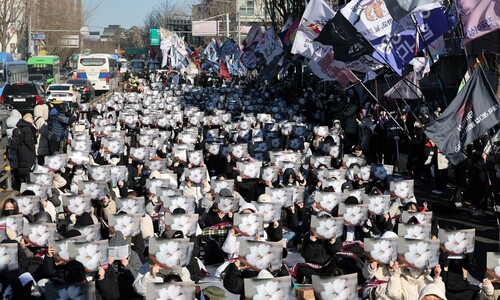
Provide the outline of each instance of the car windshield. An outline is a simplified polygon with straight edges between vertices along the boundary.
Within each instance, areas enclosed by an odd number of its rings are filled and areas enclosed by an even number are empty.
[[[51,86],[49,87],[49,91],[68,91],[70,88],[70,86],[57,85],[55,86]]]
[[[35,85],[31,84],[10,84],[12,85],[7,85],[5,89],[4,94],[9,95],[36,95],[37,93]]]
[[[30,82],[31,81],[40,81],[44,80],[44,76],[40,74],[33,74],[35,75],[29,75],[28,77]]]
[[[33,65],[28,65],[28,72],[32,74],[42,74],[51,77],[53,76],[53,65],[43,64],[35,64]]]
[[[132,68],[138,69],[142,69],[144,66],[144,62],[138,61],[132,61],[131,64]]]

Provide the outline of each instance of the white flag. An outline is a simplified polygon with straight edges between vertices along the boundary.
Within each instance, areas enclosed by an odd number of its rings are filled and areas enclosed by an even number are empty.
[[[292,48],[291,53],[296,54],[300,54],[310,59],[314,52],[317,51],[318,47],[325,47],[319,43],[314,41],[321,31],[324,25],[331,19],[332,19],[335,13],[323,0],[311,0],[308,4],[303,14],[301,21],[297,30],[295,39]]]
[[[266,64],[269,64],[275,57],[283,52],[283,48],[281,42],[275,39],[275,33],[273,27],[267,29],[255,49],[255,52],[260,52],[264,56],[266,60]]]
[[[418,99],[422,98],[422,94],[416,74],[412,71],[402,80],[398,82],[390,89],[384,94],[385,97],[393,99]]]
[[[381,36],[391,36],[391,26],[393,19],[389,13],[384,0],[368,1],[353,0],[348,3],[340,10],[342,14],[369,42]]]

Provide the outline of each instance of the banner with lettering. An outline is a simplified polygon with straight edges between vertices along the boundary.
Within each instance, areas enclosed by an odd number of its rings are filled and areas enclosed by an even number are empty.
[[[481,136],[485,132],[500,122],[500,107],[494,94],[487,81],[486,75],[481,68],[476,68],[469,80],[439,118],[429,124],[426,128],[425,133],[429,139],[433,140],[440,150],[441,149],[451,163],[457,165],[468,157],[466,155],[465,147]]]
[[[476,38],[500,28],[500,5],[498,1],[484,0],[477,1],[463,0],[458,0],[459,9],[462,23],[463,23],[464,33],[464,42],[467,43]]]

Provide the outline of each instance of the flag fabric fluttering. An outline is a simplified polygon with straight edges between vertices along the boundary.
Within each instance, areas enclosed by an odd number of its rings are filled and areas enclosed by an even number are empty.
[[[493,92],[484,72],[481,68],[476,68],[473,73],[470,79],[451,103],[445,110],[440,117],[432,122],[426,127],[425,132],[428,138],[434,141],[438,148],[442,150],[452,164],[456,165],[467,158],[465,148],[471,143],[487,131],[500,122],[500,107]]]
[[[470,76],[470,70],[472,71],[478,67],[480,65],[483,70],[488,70],[489,68],[484,53],[482,53],[475,58],[470,64],[469,68],[466,72],[458,88],[457,94],[464,87],[465,83],[469,80]]]
[[[231,77],[227,66],[225,61],[223,60],[222,59],[220,63],[219,76],[222,78],[226,81],[229,81]]]
[[[244,48],[249,47],[254,43],[259,41],[260,40],[263,33],[262,32],[261,24],[254,24],[250,29],[248,32],[246,37],[242,44]]]
[[[274,30],[271,26],[270,28],[266,29],[265,33],[263,34],[261,39],[255,48],[254,52],[259,52],[266,59],[266,64],[270,64],[276,56],[283,52],[283,48],[280,40],[275,40],[275,34]]]
[[[389,36],[380,37],[371,41],[377,51],[373,55],[378,60],[387,62],[395,72],[401,75],[404,68],[415,57],[415,47],[417,46],[415,25],[410,20],[405,23],[402,23],[393,29],[393,33]],[[443,34],[449,30],[448,26],[443,26],[447,21],[446,16],[442,8],[436,8],[431,11],[423,13],[415,13],[417,19],[421,21],[417,25],[422,34],[418,36],[419,40],[418,44],[422,46],[428,45],[440,38]]]
[[[286,31],[282,39],[282,42],[287,45],[290,44],[290,41],[294,42],[293,41],[295,33],[300,23],[300,19],[295,19],[297,20],[293,20],[292,24],[290,26]]]
[[[385,97],[393,99],[397,99],[414,100],[422,98],[422,93],[415,72],[410,72],[405,78],[399,81],[384,94]]]
[[[356,0],[352,0],[343,7],[340,11],[351,24],[370,42],[374,39],[389,35],[390,37],[391,31],[392,18],[389,13],[384,0],[364,1]]]
[[[316,39],[314,40],[324,45],[329,45],[333,46],[335,54],[335,59],[346,62],[356,60],[366,54],[371,54],[374,50],[371,45],[341,13],[336,13],[334,17],[327,22]]]
[[[394,20],[398,21],[411,13],[428,11],[442,6],[439,0],[385,0],[388,10]]]
[[[203,52],[207,59],[213,62],[216,62],[218,58],[217,52],[218,54],[218,46],[217,42],[213,39],[212,39]]]
[[[464,42],[467,43],[476,38],[500,28],[500,6],[498,1],[486,0],[473,1],[467,0],[458,0],[458,5],[460,8],[460,16],[463,26]]]
[[[376,79],[377,75],[377,73],[376,73],[370,69],[368,69],[363,80],[363,83],[365,83],[372,80]]]
[[[352,72],[350,69],[346,68],[344,63],[340,61],[336,61],[334,58],[334,54],[331,50],[330,52],[323,56],[319,59],[315,60],[310,60],[309,65],[314,74],[324,80],[329,81],[335,80],[340,83],[343,87],[347,87],[349,85],[360,81]]]
[[[325,47],[320,43],[313,41],[320,33],[323,27],[328,21],[334,17],[334,11],[322,0],[311,0],[305,9],[299,26],[297,29],[291,53],[295,54],[299,54],[310,59],[314,53],[318,48]]]

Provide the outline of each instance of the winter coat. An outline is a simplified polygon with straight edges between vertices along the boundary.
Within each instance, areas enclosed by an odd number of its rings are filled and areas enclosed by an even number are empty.
[[[369,150],[371,147],[371,143],[373,134],[373,130],[374,125],[370,118],[365,117],[359,126],[360,128],[360,149],[365,150]]]
[[[372,268],[369,262],[366,262],[362,270],[362,273],[365,279],[370,282],[378,282],[379,284],[371,286],[367,285],[369,286],[365,292],[365,297],[371,299],[375,299],[388,300],[390,299],[387,294],[387,282],[389,278],[390,274],[389,269],[385,266],[379,266],[375,269]]]
[[[401,274],[393,273],[389,278],[387,285],[387,296],[391,299],[397,299],[406,300],[417,299],[420,292],[424,287],[431,283],[435,283],[445,293],[445,285],[440,276],[433,278],[429,275],[431,274],[427,271],[422,271],[422,273],[417,276],[413,276],[412,274],[418,271],[410,271],[406,268],[401,269]]]
[[[49,107],[45,104],[35,106],[33,114],[35,121],[35,125],[39,132],[37,144],[37,156],[44,156],[50,154],[48,138],[48,126],[47,121],[49,117]],[[38,164],[43,163],[42,161]]]
[[[51,140],[55,140],[60,141],[66,138],[67,133],[66,126],[70,125],[75,122],[77,118],[75,116],[67,117],[63,114],[59,112],[55,107],[50,110],[48,122],[49,130],[51,132],[52,136]]]
[[[326,262],[334,255],[341,250],[341,240],[337,239],[335,243],[331,244],[329,240],[324,240],[318,239],[315,241],[310,240],[309,234],[304,237],[303,245],[301,252],[302,257],[304,258],[306,262],[321,265]]]
[[[13,136],[12,143],[12,148],[17,150],[18,166],[19,174],[27,176],[30,172],[32,168],[36,163],[36,129],[32,124],[28,122],[23,119],[18,121],[17,126],[20,132],[19,136]]]
[[[17,148],[19,144],[19,136],[20,136],[19,132],[20,132],[18,128],[14,128],[12,131],[12,135],[9,139],[9,162],[10,166],[13,170],[18,168],[18,164],[17,149],[13,147],[13,142],[17,143],[16,144]]]
[[[345,134],[357,134],[358,132],[358,124],[356,119],[358,111],[358,107],[354,104],[347,104],[342,112],[342,116],[344,119],[344,126],[343,126]]]

